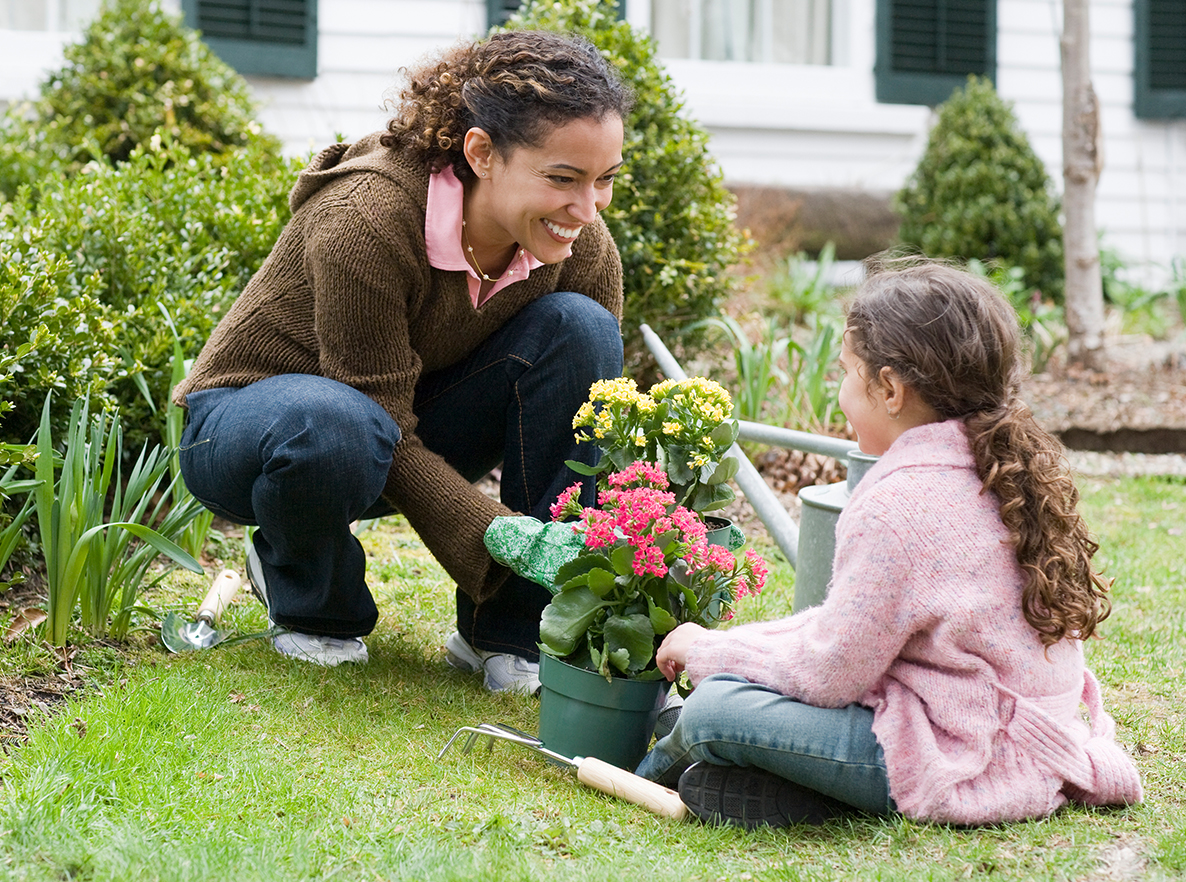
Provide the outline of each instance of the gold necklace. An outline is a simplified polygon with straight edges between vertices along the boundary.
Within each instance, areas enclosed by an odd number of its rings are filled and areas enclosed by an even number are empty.
[[[495,283],[498,279],[489,277],[481,268],[476,259],[472,245],[469,243],[466,222],[463,218],[462,223],[463,242],[468,252],[469,258],[481,279],[487,282]]]

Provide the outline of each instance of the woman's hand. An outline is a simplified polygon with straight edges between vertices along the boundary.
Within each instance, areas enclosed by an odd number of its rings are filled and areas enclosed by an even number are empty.
[[[656,665],[669,681],[674,681],[685,669],[688,652],[693,644],[706,632],[705,628],[694,623],[685,623],[678,626],[666,636],[656,655]]]

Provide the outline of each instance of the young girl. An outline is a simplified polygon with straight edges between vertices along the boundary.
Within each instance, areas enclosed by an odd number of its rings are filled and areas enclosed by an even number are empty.
[[[637,773],[679,788],[682,799],[704,820],[753,826],[815,821],[851,809],[962,824],[988,823],[1048,815],[1069,800],[1096,805],[1137,803],[1143,794],[1136,767],[1114,740],[1114,723],[1102,708],[1098,683],[1085,666],[1082,646],[1109,612],[1105,582],[1091,568],[1094,544],[1076,511],[1078,495],[1055,439],[1039,427],[1017,396],[1022,372],[1014,312],[987,282],[947,266],[928,264],[871,276],[849,311],[840,360],[845,373],[839,401],[865,452],[881,456],[855,490],[838,523],[833,581],[824,604],[782,620],[713,632],[684,624],[668,635],[656,659],[669,680],[686,670],[695,687],[670,735],[658,741]]]

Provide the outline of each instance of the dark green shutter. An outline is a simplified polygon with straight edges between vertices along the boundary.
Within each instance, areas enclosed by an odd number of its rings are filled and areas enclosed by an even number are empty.
[[[488,27],[492,29],[504,25],[509,18],[523,6],[530,4],[534,0],[486,0],[487,9]],[[617,16],[620,20],[624,18],[626,0],[618,0]]]
[[[511,16],[519,10],[522,0],[487,0],[488,28],[501,27]]]
[[[202,31],[204,40],[217,55],[240,73],[313,79],[317,72],[317,0],[181,0],[187,24]]]
[[[1186,117],[1186,0],[1134,0],[1135,61],[1134,80],[1134,112],[1138,118],[1167,118]]]
[[[969,74],[977,74],[995,81],[996,63],[996,0],[877,0],[876,15],[877,49],[875,68],[876,96],[879,102],[936,105],[947,99],[953,90],[964,85]]]

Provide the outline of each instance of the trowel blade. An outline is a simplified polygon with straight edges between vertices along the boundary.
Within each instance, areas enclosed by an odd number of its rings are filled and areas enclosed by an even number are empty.
[[[226,637],[225,633],[217,630],[204,620],[196,622],[186,622],[175,612],[170,612],[163,618],[161,626],[161,638],[166,648],[175,653],[197,650],[208,649],[222,642]]]

